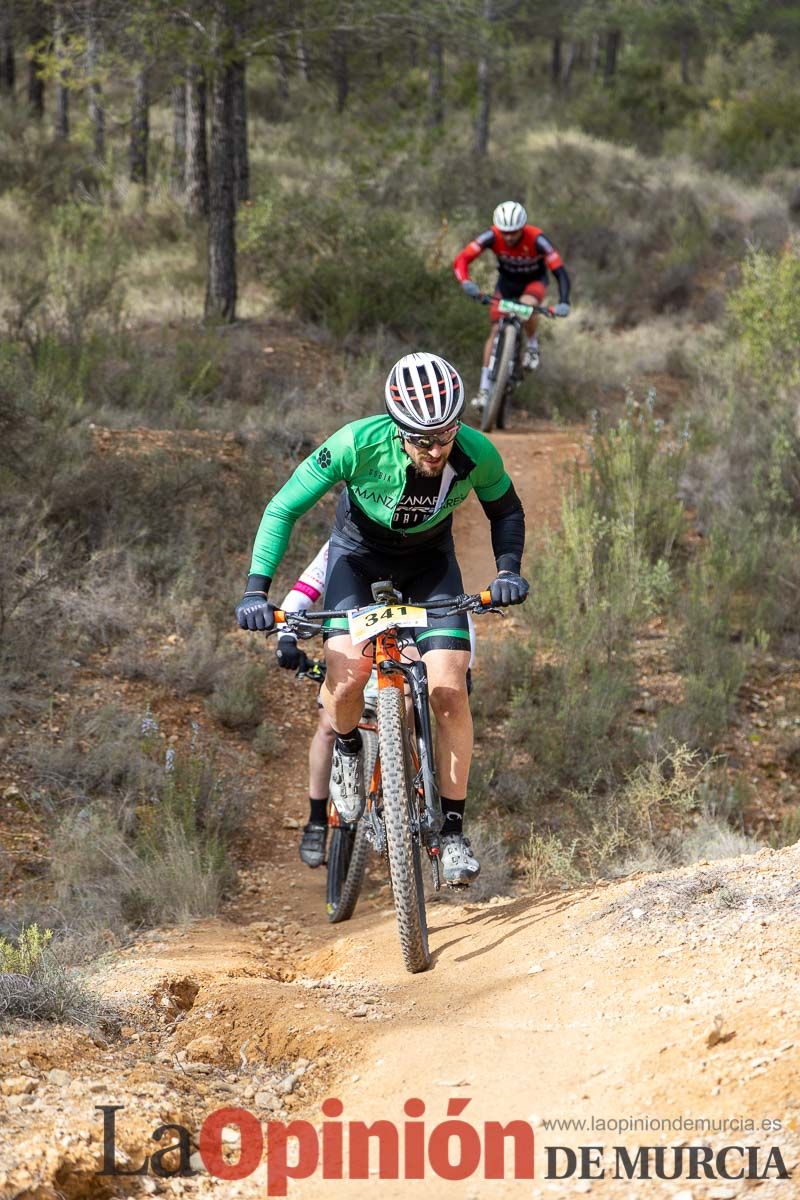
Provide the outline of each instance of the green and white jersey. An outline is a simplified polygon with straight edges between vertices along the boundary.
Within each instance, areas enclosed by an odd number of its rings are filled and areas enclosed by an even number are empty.
[[[474,490],[492,523],[492,540],[498,565],[518,572],[524,540],[524,519],[521,506],[497,449],[483,433],[462,425],[441,476],[421,476],[404,450],[396,425],[386,415],[360,419],[339,429],[301,463],[266,508],[255,541],[250,573],[272,578],[283,556],[294,522],[338,482],[345,485],[337,510],[336,527],[347,535],[374,548],[411,549],[449,536],[453,510]]]

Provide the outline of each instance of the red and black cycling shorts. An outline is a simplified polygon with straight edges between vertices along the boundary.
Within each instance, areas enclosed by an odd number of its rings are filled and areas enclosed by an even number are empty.
[[[499,309],[499,303],[501,299],[508,299],[521,300],[528,298],[538,304],[543,302],[546,292],[546,282],[542,280],[533,280],[526,283],[521,281],[518,285],[520,290],[506,282],[497,287],[493,295],[489,313],[491,323],[498,321],[502,315]]]

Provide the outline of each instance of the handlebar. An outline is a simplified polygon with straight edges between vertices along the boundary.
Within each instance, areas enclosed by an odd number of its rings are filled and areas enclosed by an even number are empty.
[[[530,315],[536,314],[544,316],[550,319],[557,319],[557,315],[554,310],[554,306],[548,306],[533,304],[528,304],[521,300],[513,301],[529,310]],[[474,299],[482,305],[487,306],[491,304],[495,297],[492,294],[482,293]]]
[[[463,594],[450,600],[443,600],[422,602],[406,601],[394,601],[398,606],[403,604],[436,612],[439,616],[450,616],[468,612],[480,613],[489,612],[501,612],[501,607],[492,604],[490,591],[488,589],[476,594]],[[283,626],[300,635],[311,636],[320,631],[320,627],[325,620],[336,618],[341,618],[347,615],[348,610],[326,610],[299,612],[292,613],[275,608],[274,613],[275,626],[266,633],[276,632],[279,626]]]

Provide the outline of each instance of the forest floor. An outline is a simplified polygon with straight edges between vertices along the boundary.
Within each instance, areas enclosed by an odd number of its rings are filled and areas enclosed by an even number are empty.
[[[311,1178],[291,1184],[291,1195],[402,1196],[419,1187],[434,1197],[577,1195],[717,1200],[754,1193],[760,1197],[797,1195],[800,1158],[800,846],[537,897],[524,894],[477,903],[429,903],[432,970],[410,977],[402,967],[391,900],[382,865],[374,859],[354,919],[344,927],[326,924],[323,872],[306,870],[296,857],[299,828],[305,818],[305,749],[315,722],[313,693],[276,668],[271,675],[271,710],[280,714],[286,752],[265,764],[246,741],[225,733],[218,766],[248,801],[248,814],[239,845],[239,890],[217,919],[149,933],[100,959],[90,983],[125,1014],[120,1036],[107,1040],[71,1027],[13,1026],[0,1041],[0,1195],[43,1200],[135,1194],[246,1197],[266,1194],[266,1167],[237,1183],[206,1174],[195,1152],[198,1130],[211,1111],[228,1106],[247,1108],[262,1122],[303,1118],[319,1125],[323,1099],[336,1096],[344,1105],[342,1121],[394,1121],[402,1133],[406,1100],[423,1099],[427,1134],[445,1119],[449,1100],[469,1100],[462,1117],[481,1134],[485,1120],[528,1121],[536,1132],[536,1179],[486,1180],[480,1170],[461,1182],[447,1182],[428,1168],[426,1181],[376,1179],[377,1159],[366,1181]],[[797,781],[791,751],[800,682],[775,663],[743,689],[739,724],[731,738],[753,781],[753,803],[767,818]],[[795,1181],[700,1179],[626,1181],[613,1178],[615,1147],[700,1144],[761,1146],[762,1170],[770,1146],[777,1146]],[[534,538],[558,515],[561,470],[582,456],[582,430],[521,421],[516,430],[494,436],[522,497]],[[150,708],[166,738],[210,721],[202,706],[147,683],[110,676],[100,661],[86,661],[65,704],[87,713],[100,704]],[[131,1171],[161,1144],[150,1137],[159,1124],[174,1122],[192,1131],[195,1177],[102,1177],[102,1105],[117,1105],[117,1164]],[[0,844],[24,869],[46,854],[46,829],[19,825],[18,797],[26,781],[11,765],[0,779]],[[458,512],[456,535],[467,590],[486,586],[492,565],[487,525],[477,503]],[[609,1174],[605,1179],[548,1181],[546,1146],[605,1146]],[[623,1118],[737,1120],[727,1133],[619,1131],[612,1122]],[[643,687],[648,696],[671,686],[662,659],[670,631],[655,626],[640,644]],[[479,632],[479,661],[515,624],[488,617]],[[99,440],[141,450],[148,433],[100,431]],[[213,448],[213,435],[180,435],[189,454]],[[547,1129],[548,1121],[595,1121],[595,1129]],[[235,444],[222,438],[212,451],[235,458]]]

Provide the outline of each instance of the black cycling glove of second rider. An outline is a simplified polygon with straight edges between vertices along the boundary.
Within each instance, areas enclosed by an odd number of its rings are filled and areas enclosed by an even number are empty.
[[[284,634],[278,637],[276,656],[279,664],[283,669],[297,670],[305,658],[305,654],[299,647],[295,637]]]

